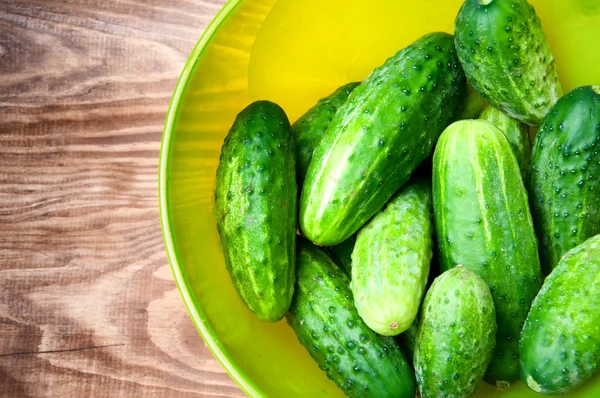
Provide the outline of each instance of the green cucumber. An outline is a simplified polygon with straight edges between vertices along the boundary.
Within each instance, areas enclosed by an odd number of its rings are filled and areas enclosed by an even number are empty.
[[[421,38],[389,59],[361,83],[339,109],[314,152],[302,190],[300,205],[300,220],[301,228],[306,237],[321,246],[333,246],[347,239],[375,214],[409,178],[418,165],[428,156],[443,129],[453,119],[462,101],[465,89],[465,78],[457,59],[452,36],[446,33],[432,33]]]
[[[421,398],[454,397],[469,397],[474,393],[481,381],[491,360],[496,341],[496,316],[493,300],[487,285],[478,275],[460,265],[445,272],[435,280],[426,295],[418,328],[414,359],[415,372]]]
[[[348,276],[334,264],[324,251],[299,238],[297,258],[297,274],[295,294],[287,318],[288,324],[293,328],[299,340],[319,366],[342,390],[348,397],[400,398],[413,398],[415,394],[415,381],[411,368],[393,338],[379,336],[368,328],[360,318],[354,306]]]
[[[558,265],[546,279],[542,288],[534,302],[524,326],[521,338],[521,370],[522,378],[529,387],[535,391],[546,394],[556,394],[568,392],[580,385],[597,373],[600,368],[600,235],[596,235],[570,251],[561,259]]]
[[[456,114],[458,115],[452,121],[478,118],[484,106],[485,102],[483,98],[472,86],[468,81],[466,87],[465,94],[461,105],[458,109]],[[431,174],[433,162],[433,151],[418,167],[413,174],[420,175],[426,175],[431,178]]]
[[[471,84],[467,82],[466,91],[463,103],[460,110],[457,120],[472,119],[478,118],[484,106],[484,100],[477,90],[475,90]]]
[[[500,129],[506,137],[517,159],[524,181],[527,181],[527,177],[531,155],[532,146],[529,136],[529,129],[527,125],[503,113],[492,106],[488,106],[481,114],[479,118],[490,122]]]
[[[292,126],[296,141],[296,164],[298,184],[301,186],[313,155],[314,150],[321,140],[323,135],[340,106],[345,102],[351,93],[360,83],[354,82],[344,85],[328,96],[319,100],[316,105],[310,109],[295,122]]]
[[[600,87],[585,86],[575,89],[560,99],[545,119],[536,137],[532,155],[529,188],[532,214],[540,242],[540,255],[546,271],[550,272],[558,263],[560,259],[567,251],[600,232],[600,154]]]
[[[540,22],[533,7],[525,0],[465,0],[455,21],[455,38],[458,55],[467,77],[473,85],[490,104],[512,117],[531,125],[539,125],[546,114],[563,93],[558,78],[555,61]]]
[[[412,361],[417,340],[418,325],[420,317],[420,313],[418,313],[410,327],[398,336],[400,341],[406,349],[404,351],[409,359]],[[428,291],[431,285],[440,274],[439,265],[437,259],[437,250],[434,249],[429,272],[429,275],[425,291]],[[420,303],[420,311],[422,311],[422,303]],[[434,245],[435,247],[435,240]]]
[[[434,210],[440,266],[443,271],[461,264],[473,271],[488,283],[495,303],[498,323],[497,345],[485,379],[503,387],[519,379],[519,334],[530,306],[541,285],[541,270],[538,253],[538,247],[525,189],[516,158],[504,134],[491,123],[481,120],[469,120],[454,123],[445,130],[439,141],[434,154],[433,189]]]
[[[289,308],[293,293],[295,274],[295,246],[297,223],[297,188],[295,174],[295,156],[293,135],[286,114],[278,105],[267,101],[259,101],[251,104],[238,115],[224,142],[217,171],[215,195],[215,209],[218,229],[226,265],[238,294],[251,311],[261,320],[274,322],[282,319]]]
[[[347,274],[350,275],[352,266],[352,260],[351,256],[355,245],[356,239],[356,235],[352,235],[351,237],[347,239],[343,242],[335,246],[329,247],[329,252],[332,258],[337,265],[344,269]]]
[[[399,340],[405,348],[406,355],[412,364],[414,357],[414,353],[417,342],[418,325],[420,316],[418,313],[413,322],[409,328],[401,334],[399,336]]]
[[[416,179],[408,184],[399,191],[379,214],[374,217],[359,231],[352,256],[353,263],[351,287],[354,298],[354,302],[360,316],[371,329],[380,334],[388,336],[395,336],[407,330],[415,319],[425,292],[432,257],[433,239],[431,185],[429,181],[424,179]]]

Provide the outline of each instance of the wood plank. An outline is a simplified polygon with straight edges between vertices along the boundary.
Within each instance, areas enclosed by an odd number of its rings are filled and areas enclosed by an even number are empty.
[[[162,243],[157,202],[157,163],[163,122],[172,91],[185,60],[204,28],[223,4],[225,0],[34,0],[20,1],[0,0],[0,397],[236,397],[244,395],[208,351],[189,318],[173,281]]]

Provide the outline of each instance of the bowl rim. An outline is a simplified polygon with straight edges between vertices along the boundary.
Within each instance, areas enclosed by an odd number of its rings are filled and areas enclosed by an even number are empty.
[[[210,350],[230,376],[247,395],[265,397],[264,393],[249,379],[246,373],[241,370],[221,344],[203,312],[198,306],[191,292],[189,281],[182,270],[172,232],[172,224],[169,213],[170,206],[168,182],[170,178],[170,169],[169,156],[174,127],[180,107],[179,105],[193,71],[199,59],[215,33],[222,24],[243,0],[228,0],[208,25],[196,43],[185,64],[175,87],[165,119],[159,157],[158,184],[159,211],[163,240],[173,276],[188,313],[201,336]]]

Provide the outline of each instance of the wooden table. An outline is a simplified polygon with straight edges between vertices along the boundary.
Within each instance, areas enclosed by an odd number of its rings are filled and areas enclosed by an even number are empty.
[[[0,397],[189,397],[244,396],[204,345],[187,314],[173,280],[163,246],[157,204],[157,162],[164,118],[176,80],[188,55],[203,30],[225,0],[0,0]]]

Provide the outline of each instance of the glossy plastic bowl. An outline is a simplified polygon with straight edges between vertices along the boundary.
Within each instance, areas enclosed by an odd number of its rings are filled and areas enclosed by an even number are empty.
[[[274,324],[258,321],[243,305],[233,288],[224,265],[213,213],[215,173],[223,140],[237,113],[251,101],[259,99],[273,100],[283,106],[292,121],[319,98],[345,82],[360,80],[385,59],[423,34],[432,31],[452,31],[453,21],[461,2],[457,0],[423,0],[410,2],[397,0],[278,0],[230,0],[206,30],[190,56],[177,85],[166,120],[160,158],[159,183],[161,219],[165,243],[174,276],[191,317],[207,345],[242,389],[251,396],[290,397],[343,396],[311,359],[284,321]],[[600,37],[600,0],[538,0],[533,2],[540,15],[558,61],[559,73],[566,90],[584,84],[600,84],[600,53],[596,50]],[[534,393],[519,382],[505,393],[485,384],[477,394],[481,397],[534,397]],[[569,395],[573,397],[600,397],[600,378]]]

